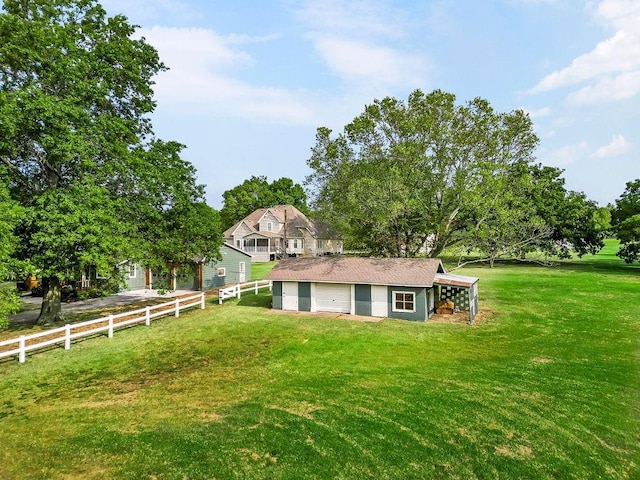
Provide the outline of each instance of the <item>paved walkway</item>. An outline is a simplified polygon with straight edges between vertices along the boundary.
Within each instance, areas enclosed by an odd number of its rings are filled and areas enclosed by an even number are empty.
[[[69,312],[75,312],[99,309],[111,306],[132,305],[153,298],[169,298],[200,292],[196,292],[185,290],[177,290],[168,292],[161,294],[156,290],[144,289],[121,292],[117,294],[96,298],[79,301],[67,302],[62,302],[62,313]],[[40,312],[40,306],[42,302],[42,297],[35,297],[29,295],[21,297],[22,302],[29,305],[30,309],[9,317],[10,325],[22,325],[35,324]]]

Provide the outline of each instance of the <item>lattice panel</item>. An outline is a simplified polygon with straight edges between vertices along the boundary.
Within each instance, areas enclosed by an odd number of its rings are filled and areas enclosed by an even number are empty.
[[[469,296],[468,289],[464,288],[447,285],[442,285],[440,288],[440,301],[449,300],[453,301],[455,306],[455,310],[462,311],[468,311],[470,307],[469,304]]]

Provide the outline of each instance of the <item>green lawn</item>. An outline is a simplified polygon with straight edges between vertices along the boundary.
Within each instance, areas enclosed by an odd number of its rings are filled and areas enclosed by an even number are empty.
[[[251,281],[262,280],[267,273],[274,267],[277,262],[273,262],[257,263],[253,263],[251,266]]]
[[[455,272],[480,277],[481,312],[477,325],[393,321],[367,322],[274,313],[265,308],[270,298],[265,294],[234,300],[145,326],[117,332],[112,340],[103,337],[74,344],[69,352],[57,349],[30,357],[23,366],[14,361],[0,364],[0,478],[131,479],[300,479],[304,478],[381,479],[469,478],[488,479],[631,479],[640,477],[640,267],[625,265],[606,249],[602,255],[554,267],[500,264],[492,270],[480,265]]]

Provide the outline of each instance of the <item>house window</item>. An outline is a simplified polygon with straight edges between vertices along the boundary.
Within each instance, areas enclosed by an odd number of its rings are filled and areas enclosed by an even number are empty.
[[[415,304],[415,292],[393,291],[393,301],[394,301],[392,310],[395,312],[411,312],[411,313],[416,311]]]
[[[241,248],[241,240],[236,240],[236,246],[239,248]]]
[[[224,267],[219,267],[217,271],[217,276],[221,277],[226,276],[226,268]]]
[[[272,222],[267,222],[267,231],[271,232],[272,230]]]
[[[317,240],[317,248],[320,249],[324,248],[324,241],[322,240]]]
[[[129,264],[129,268],[128,277],[131,278],[136,278],[137,274],[137,271],[136,264]]]

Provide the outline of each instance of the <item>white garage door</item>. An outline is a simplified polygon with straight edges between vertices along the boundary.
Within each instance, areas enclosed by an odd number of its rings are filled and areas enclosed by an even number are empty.
[[[282,282],[282,309],[285,310],[298,311],[298,282]]]
[[[316,301],[317,311],[346,313],[350,313],[351,309],[351,285],[346,284],[328,284],[318,283],[316,286]]]

